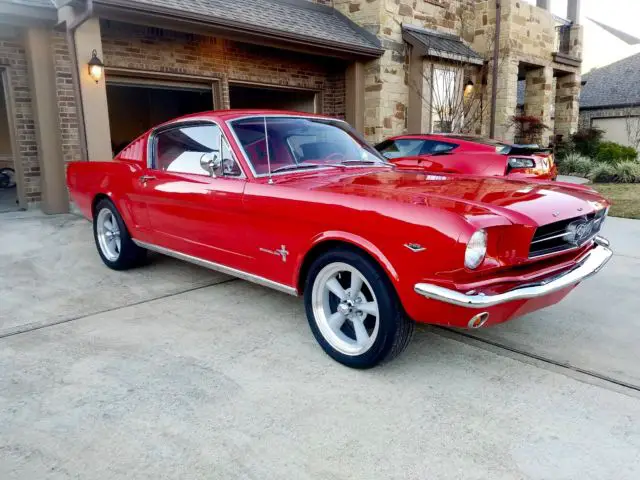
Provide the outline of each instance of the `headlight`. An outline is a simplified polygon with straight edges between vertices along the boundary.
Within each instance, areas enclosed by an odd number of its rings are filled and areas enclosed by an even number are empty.
[[[477,230],[471,237],[467,245],[464,263],[466,268],[473,269],[478,267],[482,262],[486,254],[487,246],[487,234],[485,230]]]
[[[527,158],[510,157],[508,161],[510,167],[513,168],[534,168],[535,164],[534,160]]]

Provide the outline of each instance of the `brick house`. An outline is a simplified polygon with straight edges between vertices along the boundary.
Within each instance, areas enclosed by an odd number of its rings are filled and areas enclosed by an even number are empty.
[[[577,123],[578,109],[581,27],[577,24],[579,0],[569,0],[568,22],[560,26],[548,9],[548,0],[537,0],[537,7],[520,0],[501,0],[500,28],[494,123],[490,116],[493,65],[491,57],[496,21],[496,1],[479,0],[0,0],[0,68],[4,98],[0,112],[0,162],[14,163],[18,185],[16,202],[23,208],[40,206],[45,213],[68,211],[63,168],[66,161],[110,159],[115,151],[151,126],[178,115],[207,109],[256,107],[294,109],[345,118],[373,142],[405,131],[428,131],[451,127],[459,118],[447,122],[433,104],[434,92],[474,92],[471,105],[481,105],[481,113],[468,128],[477,133],[488,134],[493,124],[497,138],[512,138],[507,120],[516,112],[517,79],[526,80],[526,111],[547,120],[555,98],[555,133],[569,133]],[[94,55],[104,63],[104,76],[96,82],[89,74],[88,63]],[[428,80],[436,78],[448,83],[445,89],[436,88]]]

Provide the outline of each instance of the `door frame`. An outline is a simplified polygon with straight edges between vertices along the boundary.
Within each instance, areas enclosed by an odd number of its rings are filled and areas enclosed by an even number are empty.
[[[222,109],[224,105],[222,92],[223,88],[223,80],[220,75],[210,76],[204,76],[163,72],[112,67],[105,67],[105,82],[109,83],[109,75],[116,77],[128,79],[134,85],[137,79],[142,84],[147,83],[163,86],[171,87],[171,85],[181,84],[187,87],[190,85],[210,85],[213,101],[212,110]]]
[[[229,102],[231,102],[230,93],[231,86],[242,86],[250,88],[275,90],[295,92],[305,92],[314,94],[314,111],[311,113],[318,114],[322,113],[322,91],[316,89],[303,87],[284,85],[276,85],[262,82],[258,82],[238,80],[231,80],[228,82],[229,90]]]
[[[17,137],[15,121],[15,108],[14,97],[11,80],[12,76],[11,68],[6,65],[0,65],[0,74],[2,81],[3,91],[0,92],[3,96],[5,103],[9,134],[13,160],[13,166],[16,178],[16,191],[19,209],[27,210],[28,206],[24,189],[24,172]]]

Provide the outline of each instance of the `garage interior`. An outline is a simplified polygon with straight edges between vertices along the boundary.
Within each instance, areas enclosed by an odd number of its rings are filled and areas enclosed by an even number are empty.
[[[3,75],[0,75],[0,175],[4,175],[0,178],[0,213],[19,209],[17,194],[16,180],[13,157],[7,102],[8,96],[5,89]]]
[[[209,84],[194,84],[174,82],[161,82],[152,80],[119,78],[107,78],[107,98],[112,148],[114,156],[136,138],[154,126],[180,116],[214,109],[213,85]]]
[[[272,109],[296,111],[307,113],[316,113],[316,92],[305,90],[299,90],[280,88],[271,88],[262,86],[241,84],[231,84],[229,87],[230,105],[232,109]]]

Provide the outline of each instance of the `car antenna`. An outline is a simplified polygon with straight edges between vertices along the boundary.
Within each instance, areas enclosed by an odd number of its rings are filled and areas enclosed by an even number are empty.
[[[268,137],[268,132],[267,127],[266,116],[263,117],[264,125],[265,143],[266,149],[268,168],[268,175],[269,177],[268,182],[269,184],[273,184],[271,169],[269,146]]]

